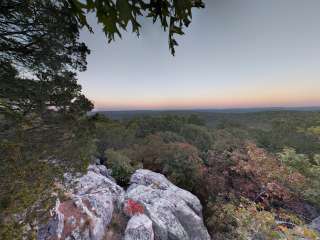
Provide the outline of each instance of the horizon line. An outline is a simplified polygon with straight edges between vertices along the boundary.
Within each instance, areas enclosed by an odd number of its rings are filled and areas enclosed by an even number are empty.
[[[131,111],[202,111],[211,110],[216,111],[237,110],[254,110],[254,109],[258,110],[262,110],[285,109],[283,110],[289,109],[287,110],[293,109],[291,110],[300,109],[319,109],[320,111],[320,105],[312,105],[308,106],[271,106],[251,107],[239,107],[219,108],[169,108],[162,108],[156,109],[158,108],[150,109],[137,108],[133,109],[107,109],[99,108],[91,110],[90,112],[95,112],[108,111],[112,112]]]

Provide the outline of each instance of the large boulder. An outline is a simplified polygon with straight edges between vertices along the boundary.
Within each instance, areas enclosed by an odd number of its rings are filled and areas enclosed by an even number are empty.
[[[108,226],[111,221],[114,209],[116,208],[120,208],[124,197],[124,190],[114,182],[106,168],[103,166],[90,165],[85,175],[75,179],[69,178],[67,199],[62,201],[58,199],[52,214],[52,217],[46,225],[40,227],[38,234],[38,239],[41,240],[61,239],[94,240],[99,240],[103,239]]]
[[[104,239],[145,240],[209,240],[210,238],[203,222],[202,215],[202,207],[198,198],[192,194],[174,185],[162,175],[148,170],[137,170],[131,177],[130,185],[126,193],[120,186],[118,186],[110,175],[110,171],[101,165],[90,165],[86,174],[82,176],[77,175],[65,174],[65,185],[62,189],[65,193],[64,199],[57,199],[56,205],[52,212],[52,216],[48,223],[39,227],[38,236],[38,240],[100,240]],[[120,227],[122,231],[115,231]]]
[[[134,209],[138,209],[139,214],[141,210],[137,206],[142,205],[144,214],[145,214],[151,219],[155,236],[155,239],[166,240],[209,240],[210,238],[207,230],[203,223],[202,212],[202,207],[198,198],[189,192],[179,188],[173,184],[162,175],[148,170],[142,169],[138,170],[131,176],[130,185],[125,195],[124,209],[130,209],[129,204],[136,203]],[[129,211],[130,215],[135,211]]]
[[[139,214],[132,216],[128,223],[125,232],[125,236],[124,240],[154,240],[154,234],[152,226],[152,222],[146,215],[142,214]]]

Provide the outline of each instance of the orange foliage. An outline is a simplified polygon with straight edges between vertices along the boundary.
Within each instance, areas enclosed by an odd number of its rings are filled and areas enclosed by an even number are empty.
[[[207,157],[207,166],[204,168],[202,182],[197,194],[202,199],[207,199],[212,196],[222,195],[228,198],[227,193],[240,197],[245,197],[257,203],[266,209],[274,208],[285,208],[306,216],[310,213],[303,200],[299,198],[299,194],[302,190],[306,182],[304,176],[297,172],[293,171],[280,162],[277,156],[270,154],[263,149],[259,148],[253,143],[248,142],[242,147],[240,147],[230,152],[218,153],[210,151]]]
[[[231,155],[236,164],[229,169],[234,172],[232,181],[234,186],[239,183],[238,190],[241,195],[247,197],[256,202],[260,202],[265,208],[274,207],[282,207],[289,208],[304,215],[306,210],[302,201],[296,194],[301,189],[305,183],[305,179],[304,176],[297,172],[293,172],[280,162],[277,157],[268,153],[263,149],[257,147],[255,144],[247,143],[245,150],[245,158],[236,152]]]

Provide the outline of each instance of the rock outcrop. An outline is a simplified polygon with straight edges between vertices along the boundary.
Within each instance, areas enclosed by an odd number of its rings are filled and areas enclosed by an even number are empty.
[[[175,186],[162,175],[148,170],[140,169],[133,174],[130,181],[130,186],[125,195],[125,205],[128,204],[128,199],[142,205],[144,208],[144,212],[151,220],[153,224],[154,233],[156,239],[167,240],[175,240],[179,239],[188,240],[206,240],[210,238],[202,218],[202,207],[198,198],[189,192]]]
[[[69,192],[67,200],[61,201],[57,200],[56,206],[53,212],[53,216],[47,225],[40,227],[38,235],[38,240],[65,239],[101,240],[105,234],[107,228],[111,221],[113,212],[116,207],[120,208],[124,195],[124,190],[108,177],[106,168],[102,166],[98,166],[90,165],[87,174],[68,183]]]
[[[112,219],[116,212],[127,216],[125,221],[120,224],[125,228],[123,235],[118,239],[133,240],[210,240],[209,235],[204,225],[202,217],[202,207],[198,198],[192,194],[174,185],[162,175],[148,170],[139,169],[131,177],[130,186],[126,192],[114,181],[109,172],[104,166],[90,165],[87,174],[73,179],[70,174],[65,176],[67,184],[65,190],[68,190],[65,200],[58,199],[55,207],[52,213],[52,217],[47,224],[39,227],[38,240],[54,240],[58,239],[79,240],[102,240],[108,235]]]
[[[142,214],[137,214],[139,215],[134,215],[129,221],[126,228],[125,232],[125,236],[124,240],[154,240],[154,234],[152,226],[152,222],[146,215]]]

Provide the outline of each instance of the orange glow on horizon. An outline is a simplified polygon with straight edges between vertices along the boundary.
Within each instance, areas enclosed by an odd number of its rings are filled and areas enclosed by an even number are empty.
[[[134,96],[127,95],[115,99],[110,97],[108,98],[94,99],[95,109],[102,110],[147,110],[194,109],[206,109],[215,108],[219,109],[226,108],[248,108],[271,107],[295,107],[316,106],[320,106],[320,95],[318,94],[319,90],[317,86],[304,85],[299,88],[298,85],[294,85],[288,86],[288,82],[273,87],[267,86],[248,86],[244,88],[230,88],[224,91],[210,91],[210,89],[206,92],[193,92],[189,94],[181,94],[181,92],[177,93],[177,96],[168,96],[160,93],[154,96]]]
[[[257,98],[250,96],[243,98],[236,97],[224,98],[219,98],[195,99],[155,99],[126,102],[116,101],[94,101],[95,109],[118,110],[134,110],[139,109],[144,110],[171,109],[206,109],[215,108],[219,109],[226,108],[246,108],[269,107],[292,107],[315,106],[320,106],[320,97],[312,97],[301,99],[281,97],[263,97]]]

